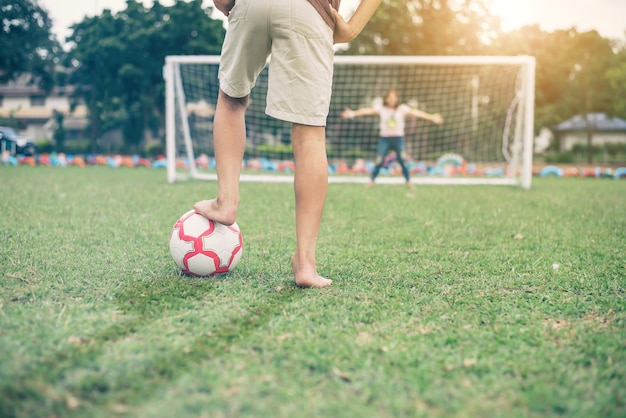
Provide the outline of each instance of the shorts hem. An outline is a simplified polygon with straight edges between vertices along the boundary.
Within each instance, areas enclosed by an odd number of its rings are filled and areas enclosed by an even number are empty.
[[[220,82],[220,90],[221,90],[228,96],[234,98],[240,98],[247,97],[250,93],[251,90],[249,88],[246,93],[246,89],[238,89],[230,85],[229,83],[225,82]]]
[[[316,126],[325,127],[327,122],[327,116],[310,116],[292,113],[273,109],[275,110],[266,109],[267,115],[282,120],[293,123],[310,126]]]

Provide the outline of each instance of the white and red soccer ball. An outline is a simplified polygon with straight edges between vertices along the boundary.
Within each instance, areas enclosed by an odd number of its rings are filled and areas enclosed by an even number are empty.
[[[180,217],[173,226],[170,237],[170,251],[174,261],[184,274],[201,277],[228,273],[237,265],[242,255],[243,247],[242,235],[237,223],[229,226],[210,220],[191,210]]]

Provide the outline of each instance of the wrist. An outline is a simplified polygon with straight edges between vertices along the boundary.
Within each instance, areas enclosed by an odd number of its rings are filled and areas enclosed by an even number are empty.
[[[350,29],[349,32],[349,36],[350,40],[354,40],[361,32],[363,28],[356,22],[353,20],[351,20],[349,25]]]

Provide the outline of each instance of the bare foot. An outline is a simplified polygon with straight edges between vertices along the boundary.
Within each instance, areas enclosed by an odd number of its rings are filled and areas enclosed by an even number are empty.
[[[228,207],[219,203],[217,199],[212,199],[210,200],[203,200],[195,203],[193,207],[196,212],[208,219],[227,225],[235,224],[237,212],[237,205],[232,205]]]
[[[293,265],[294,279],[297,286],[305,288],[323,288],[331,285],[333,281],[325,278],[317,274],[314,268],[308,267],[300,268],[296,268],[296,264],[294,260]]]
[[[406,183],[406,187],[411,190],[415,189],[414,188],[414,185],[409,181],[407,182]]]
[[[371,181],[365,185],[365,188],[369,189],[373,188],[375,184],[374,181]]]

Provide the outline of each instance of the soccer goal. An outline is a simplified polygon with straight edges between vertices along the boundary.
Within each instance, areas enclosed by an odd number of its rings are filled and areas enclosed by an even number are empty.
[[[440,126],[419,118],[408,118],[405,127],[405,139],[412,181],[419,184],[490,184],[519,185],[529,189],[532,179],[535,59],[528,56],[339,56],[335,57],[332,99],[326,127],[330,182],[367,182],[374,164],[378,135],[378,118],[374,116],[346,119],[341,116],[344,109],[370,107],[381,103],[387,90],[397,89],[401,102],[425,112],[442,114],[444,121]],[[219,89],[218,78],[219,56],[167,56],[164,69],[166,84],[166,115],[167,176],[170,183],[183,178],[215,179],[213,144],[213,118]],[[247,141],[241,176],[242,181],[290,182],[294,168],[291,149],[290,124],[265,115],[265,100],[268,84],[267,67],[259,77],[251,95],[246,117]],[[404,183],[399,166],[392,152],[385,160],[385,166],[376,180],[380,183]]]

